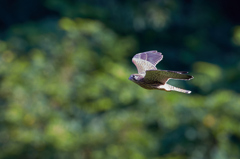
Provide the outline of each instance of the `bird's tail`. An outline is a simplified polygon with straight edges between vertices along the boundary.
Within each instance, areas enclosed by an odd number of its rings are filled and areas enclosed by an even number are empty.
[[[176,87],[173,86],[168,84],[165,84],[159,87],[162,89],[165,89],[167,91],[175,91],[189,94],[191,93],[191,91],[183,89]]]

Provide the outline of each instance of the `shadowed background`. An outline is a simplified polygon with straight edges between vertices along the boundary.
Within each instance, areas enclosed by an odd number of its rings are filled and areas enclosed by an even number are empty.
[[[0,158],[9,159],[24,158],[35,159],[63,159],[67,158],[78,159],[229,159],[240,158],[240,72],[240,17],[239,2],[235,0],[224,1],[190,0],[113,0],[109,1],[91,0],[7,0],[0,0]],[[191,90],[192,94],[188,95],[175,92],[153,91],[145,90],[128,80],[129,75],[138,72],[131,60],[136,53],[150,50],[157,50],[163,53],[164,57],[157,67],[165,70],[188,71],[196,78],[190,81],[169,81],[172,85]]]

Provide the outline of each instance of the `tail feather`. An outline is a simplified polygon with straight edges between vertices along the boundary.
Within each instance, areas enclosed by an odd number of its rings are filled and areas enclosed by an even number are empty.
[[[159,88],[161,89],[165,89],[167,91],[175,91],[183,93],[190,94],[191,92],[191,91],[179,88],[168,84],[163,84],[165,85],[161,85]]]

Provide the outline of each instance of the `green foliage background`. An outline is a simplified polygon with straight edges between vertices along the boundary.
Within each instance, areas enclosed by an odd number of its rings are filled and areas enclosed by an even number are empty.
[[[233,23],[222,13],[217,4],[206,1],[191,1],[187,2],[175,0],[149,1],[86,1],[46,0],[41,4],[50,10],[58,13],[58,16],[49,16],[36,21],[28,20],[24,22],[12,25],[1,32],[0,51],[0,77],[1,82],[0,93],[0,158],[12,159],[19,158],[39,158],[50,159],[54,158],[91,159],[214,159],[234,159],[240,157],[240,84],[239,79],[240,64],[239,60],[240,26]],[[192,94],[188,95],[175,92],[153,91],[145,90],[129,81],[128,77],[137,71],[131,60],[134,54],[150,50],[157,50],[163,53],[165,59],[158,65],[159,69],[189,71],[195,78],[189,82],[177,81],[169,81],[176,86],[192,90]]]

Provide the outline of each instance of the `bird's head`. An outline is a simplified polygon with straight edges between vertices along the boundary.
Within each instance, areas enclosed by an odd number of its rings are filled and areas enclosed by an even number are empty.
[[[143,75],[137,74],[132,74],[131,76],[130,74],[129,80],[134,81],[132,82],[136,82],[142,79],[143,77],[144,79]]]

